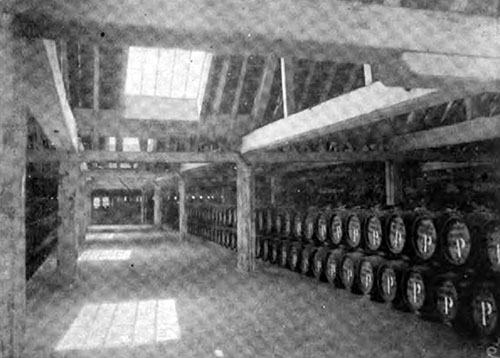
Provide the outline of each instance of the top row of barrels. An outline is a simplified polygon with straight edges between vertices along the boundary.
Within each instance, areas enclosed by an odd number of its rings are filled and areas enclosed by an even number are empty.
[[[306,213],[284,208],[257,209],[257,231],[260,236],[271,236],[276,238],[297,240],[307,244],[331,246],[343,246],[349,249],[362,249],[369,252],[381,252],[394,257],[407,256],[418,261],[426,261],[437,258],[441,262],[454,266],[460,266],[468,264],[484,264],[486,260],[490,269],[495,272],[500,272],[500,222],[488,215],[477,213],[465,215],[452,211],[435,213],[422,209],[411,211],[402,211],[394,210],[381,212],[373,210],[330,210],[310,209]]]

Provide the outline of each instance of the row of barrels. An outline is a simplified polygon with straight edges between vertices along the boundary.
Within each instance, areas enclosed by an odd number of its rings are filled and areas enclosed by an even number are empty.
[[[226,227],[236,227],[237,221],[236,209],[234,206],[224,205],[212,205],[208,206],[204,205],[197,206],[192,206],[187,209],[188,221],[195,222],[199,225],[217,226]]]
[[[215,243],[223,247],[233,250],[237,250],[237,237],[235,229],[231,229],[229,228],[196,223],[188,220],[188,232],[189,234],[198,236]]]
[[[349,290],[355,293],[367,296],[376,301],[388,303],[396,308],[416,313],[425,318],[439,321],[456,327],[465,332],[472,332],[476,335],[483,337],[493,336],[499,333],[498,308],[500,297],[499,283],[495,277],[478,279],[478,277],[468,273],[458,273],[451,271],[440,271],[429,265],[411,265],[408,261],[391,259],[358,251],[351,251],[341,248],[332,249],[283,240],[259,237],[257,244],[257,256],[263,260],[315,278],[331,285]]]
[[[361,249],[369,253],[384,255],[391,258],[407,258],[414,262],[420,263],[431,261],[450,266],[486,266],[486,269],[495,272],[500,272],[500,222],[490,215],[481,213],[463,214],[452,211],[435,213],[422,209],[407,211],[392,210],[388,211],[362,210],[319,210],[315,209],[304,212],[283,208],[271,208],[257,210],[257,235],[297,241],[306,244],[333,247],[344,247],[351,250]]]

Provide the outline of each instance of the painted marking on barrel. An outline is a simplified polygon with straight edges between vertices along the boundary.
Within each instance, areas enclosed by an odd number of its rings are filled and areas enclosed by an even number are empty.
[[[395,246],[398,247],[401,245],[402,239],[402,234],[398,229],[395,234]]]
[[[457,254],[459,259],[463,258],[462,257],[462,250],[465,249],[465,244],[466,246],[465,240],[460,236],[456,241]]]
[[[340,226],[336,226],[336,232],[338,239],[340,239],[342,235],[342,230]]]
[[[488,316],[492,314],[493,310],[492,304],[489,302],[482,301],[481,303],[482,315],[482,322],[483,326],[487,326],[487,320]]]
[[[453,299],[452,297],[446,296],[444,298],[444,305],[445,315],[449,315],[450,311],[453,307],[454,304]]]
[[[415,304],[417,301],[417,295],[420,295],[422,290],[421,284],[417,282],[413,282],[412,284],[413,288],[413,299]]]
[[[386,281],[387,283],[387,292],[389,295],[392,291],[391,289],[394,284],[394,277],[391,276],[390,275]]]

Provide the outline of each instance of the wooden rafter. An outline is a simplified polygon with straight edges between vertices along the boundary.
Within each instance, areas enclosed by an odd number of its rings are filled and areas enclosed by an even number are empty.
[[[222,101],[224,93],[225,86],[227,81],[229,68],[231,63],[231,56],[226,56],[223,61],[221,70],[218,76],[218,80],[214,98],[212,104],[212,113],[215,115],[219,114]]]
[[[78,160],[86,162],[132,162],[157,163],[161,162],[174,163],[195,163],[216,162],[220,163],[231,162],[236,162],[239,158],[237,154],[229,152],[224,153],[220,152],[208,152],[204,153],[192,152],[158,152],[154,153],[140,152],[120,152],[98,151],[84,151],[78,155]]]
[[[248,56],[244,56],[243,60],[238,79],[237,87],[236,87],[234,100],[232,106],[231,113],[231,117],[234,118],[237,116],[242,92],[247,70],[248,60]]]
[[[451,101],[447,103],[445,110],[442,115],[440,119],[440,124],[442,124],[446,121],[451,110],[453,106],[454,102],[455,101]]]
[[[294,94],[295,92],[294,76],[295,72],[295,64],[293,58],[287,58],[285,59],[281,59],[281,63],[282,93],[282,105],[287,109],[283,111],[289,115],[290,115],[296,112],[296,106]]]
[[[278,59],[272,55],[267,57],[265,61],[263,70],[259,84],[259,87],[255,96],[251,117],[256,123],[261,123],[263,119],[266,109],[270,99],[271,93],[271,88],[273,83],[274,77],[275,72],[278,65]]]

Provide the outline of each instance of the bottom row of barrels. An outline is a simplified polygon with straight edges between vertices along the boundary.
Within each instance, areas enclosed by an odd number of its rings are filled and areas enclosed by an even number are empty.
[[[500,300],[500,283],[496,277],[480,277],[472,271],[443,271],[430,265],[411,265],[407,260],[390,260],[383,257],[341,247],[333,249],[272,238],[257,237],[256,256],[261,259],[307,276],[312,276],[319,280],[350,291],[357,294],[368,296],[375,301],[387,303],[398,309],[413,312],[427,319],[438,321],[453,326],[462,332],[472,333],[481,337],[492,337],[500,332],[500,324],[497,311]],[[210,241],[232,250],[237,250],[237,236],[235,231],[213,227],[192,227],[192,233],[204,237]]]
[[[411,266],[406,260],[389,260],[381,256],[366,254],[361,251],[350,251],[343,248],[331,249],[271,238],[258,238],[256,254],[261,259],[331,284],[371,298],[375,301],[391,304],[395,308],[416,313],[424,318],[452,325],[462,332],[472,333],[481,337],[490,337],[499,332],[500,324],[498,320],[497,304],[500,300],[499,282],[494,278],[480,278],[472,271],[453,272],[442,271],[438,268],[428,265]]]

